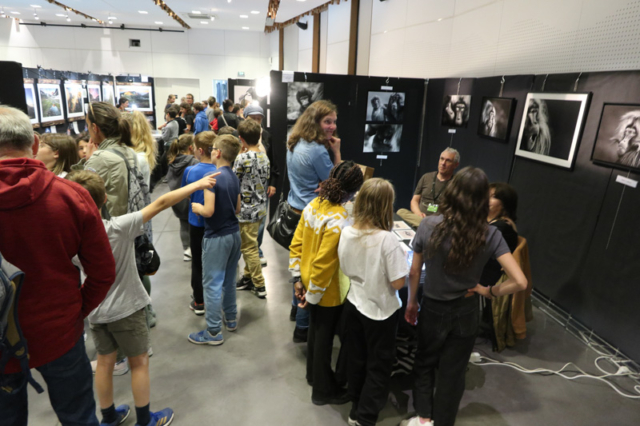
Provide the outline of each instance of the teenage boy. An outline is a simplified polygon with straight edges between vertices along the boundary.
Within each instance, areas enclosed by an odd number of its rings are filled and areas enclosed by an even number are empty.
[[[239,224],[237,216],[241,211],[240,182],[231,167],[241,148],[239,140],[231,135],[217,136],[214,142],[211,158],[219,174],[216,185],[212,190],[204,191],[204,204],[192,203],[192,211],[205,218],[205,235],[203,241],[203,285],[205,304],[206,329],[189,334],[188,339],[192,343],[202,345],[221,345],[224,341],[222,333],[222,311],[224,311],[224,318],[227,330],[231,332],[237,330],[237,314],[235,281],[236,269],[240,256],[241,241]]]
[[[192,300],[189,306],[192,311],[198,316],[204,315],[205,311],[202,281],[202,243],[205,231],[204,217],[194,214],[191,208],[191,203],[195,203],[204,204],[204,191],[200,190],[195,192],[190,196],[189,211],[189,219],[190,245],[192,255],[191,274]],[[194,139],[196,149],[194,155],[201,163],[186,168],[182,180],[182,187],[202,179],[205,175],[214,173],[216,170],[216,165],[212,164],[211,155],[216,134],[211,131],[206,131],[198,134]]]
[[[159,213],[182,200],[195,191],[213,187],[215,183],[214,174],[195,183],[165,194],[140,211],[116,217],[103,221],[116,264],[116,278],[105,299],[88,317],[92,334],[98,354],[98,362],[95,375],[95,383],[102,415],[101,426],[115,426],[121,424],[129,416],[131,409],[126,405],[114,406],[113,395],[113,370],[119,347],[128,358],[131,371],[132,390],[134,399],[138,426],[167,426],[172,422],[174,414],[172,409],[166,408],[153,414],[150,410],[149,350],[149,330],[146,323],[145,307],[151,302],[138,275],[135,258],[134,239],[144,233],[143,225]],[[68,180],[78,183],[88,191],[99,211],[106,200],[106,192],[103,180],[95,173],[88,171],[75,171],[67,176]]]
[[[270,172],[270,162],[267,154],[261,151],[258,145],[260,141],[261,127],[255,120],[245,120],[238,126],[238,133],[243,146],[243,152],[235,159],[234,170],[240,181],[241,195],[241,211],[239,216],[241,241],[241,250],[245,263],[244,275],[238,282],[236,286],[238,290],[249,289],[258,297],[262,299],[266,298],[266,290],[259,253],[258,236],[260,224],[266,215],[267,199],[268,201],[267,188]]]

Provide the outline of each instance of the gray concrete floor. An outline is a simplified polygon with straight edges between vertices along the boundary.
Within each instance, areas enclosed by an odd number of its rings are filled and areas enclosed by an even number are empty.
[[[158,324],[152,331],[153,356],[150,362],[152,411],[169,406],[175,409],[175,425],[291,425],[320,426],[345,425],[350,405],[316,407],[310,401],[311,391],[305,380],[305,345],[292,343],[293,324],[288,319],[291,295],[287,269],[289,253],[278,246],[266,235],[263,247],[269,264],[264,270],[268,292],[267,300],[260,300],[248,292],[239,292],[238,299],[240,317],[238,330],[234,333],[225,332],[225,343],[220,347],[196,346],[187,341],[188,333],[205,328],[204,318],[195,316],[188,308],[190,300],[190,263],[183,262],[178,221],[168,209],[153,220],[156,247],[162,259],[161,271],[151,279],[153,304],[158,316]],[[568,381],[554,376],[525,375],[503,366],[469,366],[467,383],[457,422],[458,426],[621,425],[640,425],[640,401],[625,399],[604,384],[593,380]],[[528,337],[514,348],[495,355],[487,344],[479,343],[476,349],[495,359],[515,362],[525,367],[558,369],[571,360],[590,373],[598,373],[593,363],[597,355],[537,309],[534,321],[530,323]],[[392,426],[412,413],[411,378],[405,376],[393,378],[389,401],[380,415],[379,425]],[[38,395],[29,388],[30,425],[56,425],[57,420],[45,395]],[[130,374],[114,378],[115,403],[134,405],[130,389]],[[86,345],[89,358],[95,359],[95,349],[90,336]],[[621,380],[619,384],[629,389],[633,386],[631,380]],[[166,185],[160,185],[154,196],[166,192]],[[133,414],[125,425],[135,425]],[[40,375],[34,370],[36,379],[41,380]]]

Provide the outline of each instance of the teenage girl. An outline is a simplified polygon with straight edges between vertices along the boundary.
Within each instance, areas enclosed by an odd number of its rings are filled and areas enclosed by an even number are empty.
[[[319,195],[304,208],[290,247],[290,258],[289,269],[293,276],[296,297],[299,301],[299,308],[308,310],[310,314],[307,357],[307,382],[313,386],[312,401],[315,405],[336,404],[345,404],[349,399],[345,390],[340,387],[331,366],[333,341],[341,316],[346,291],[340,289],[339,274],[338,245],[342,228],[346,225],[347,212],[343,205],[351,199],[360,188],[363,182],[363,175],[360,167],[350,160],[335,166],[331,171],[328,179],[321,183]]]
[[[182,180],[185,169],[190,166],[197,164],[198,160],[193,156],[194,152],[194,139],[192,134],[185,134],[173,141],[168,153],[167,158],[169,165],[167,176],[167,182],[169,187],[172,191],[181,187]],[[172,207],[174,214],[180,221],[180,236],[184,252],[183,257],[183,261],[191,261],[192,255],[190,245],[190,238],[188,217],[189,215],[189,200],[185,199]]]
[[[358,193],[353,212],[354,225],[343,229],[338,248],[339,260],[343,273],[350,278],[351,284],[344,310],[348,359],[347,375],[352,406],[348,421],[349,425],[374,426],[388,398],[389,384],[395,358],[395,338],[401,302],[397,291],[404,286],[409,270],[406,254],[397,238],[391,231],[393,227],[393,205],[395,196],[393,186],[384,179],[374,178],[366,181]]]
[[[76,144],[73,138],[67,135],[51,134],[44,134],[40,139],[39,148],[35,158],[44,163],[47,168],[59,177],[64,178],[71,170],[71,166],[79,162],[78,149]]]

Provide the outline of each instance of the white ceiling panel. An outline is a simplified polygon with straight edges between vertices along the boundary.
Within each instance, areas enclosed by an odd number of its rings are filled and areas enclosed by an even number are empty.
[[[276,22],[281,23],[297,16],[326,3],[329,0],[281,0],[276,17]]]

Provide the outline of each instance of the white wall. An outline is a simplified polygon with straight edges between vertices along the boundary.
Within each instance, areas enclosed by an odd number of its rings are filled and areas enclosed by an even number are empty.
[[[350,31],[351,2],[342,2],[337,5],[330,5],[328,9],[328,28],[327,41],[326,64],[326,73],[333,74],[348,74],[349,39]]]
[[[12,20],[0,18],[0,59],[20,62],[26,67],[40,66],[49,69],[117,75],[122,73],[141,74],[159,78],[197,79],[200,83],[200,92],[196,94],[196,99],[209,96],[212,88],[212,79],[236,78],[239,71],[244,71],[247,79],[252,79],[268,75],[271,65],[268,58],[272,55],[272,39],[261,32],[192,29],[182,33],[134,31],[114,29],[90,29],[30,26],[19,26]],[[129,38],[139,39],[142,43],[140,48],[129,48]]]
[[[295,25],[291,25],[298,31],[298,62],[297,71],[304,72],[312,72],[313,52],[313,31],[314,21],[312,16],[307,16],[301,19],[302,22],[306,22],[308,26],[306,30],[302,30]]]
[[[293,71],[298,71],[299,39],[299,28],[295,25],[290,25],[284,28],[284,41],[283,45],[284,61],[284,70]]]
[[[476,77],[505,74],[534,73],[538,74],[569,72],[634,69],[640,69],[640,1],[633,0],[390,0],[385,2],[373,1],[369,75],[411,77]]]

